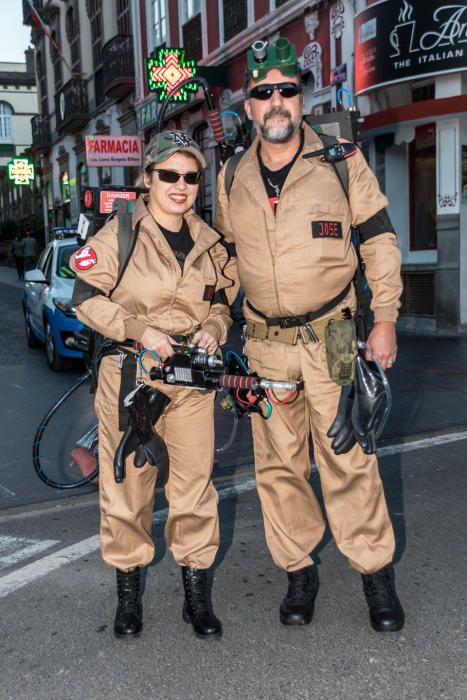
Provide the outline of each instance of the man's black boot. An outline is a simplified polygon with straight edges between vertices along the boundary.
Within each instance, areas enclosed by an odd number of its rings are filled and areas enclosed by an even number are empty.
[[[114,633],[117,638],[132,639],[140,636],[143,626],[140,584],[140,568],[137,568],[130,572],[124,572],[117,569],[117,582],[118,604],[114,625]]]
[[[302,625],[309,624],[312,619],[314,611],[314,602],[319,588],[318,573],[315,565],[311,565],[293,572],[287,572],[289,584],[287,593],[280,606],[280,621],[285,625]]]
[[[401,630],[404,624],[404,613],[401,605],[396,593],[393,579],[391,575],[392,572],[390,567],[384,567],[384,568],[372,574],[362,574],[363,585],[363,589],[369,608],[371,624],[374,630],[381,632],[388,632]]]
[[[215,615],[212,609],[212,604],[207,584],[207,570],[197,569],[186,567],[182,567],[182,575],[185,594],[185,599],[183,609],[183,617],[184,621],[191,624],[196,635],[201,638],[214,638],[222,635],[222,627],[221,623]]]

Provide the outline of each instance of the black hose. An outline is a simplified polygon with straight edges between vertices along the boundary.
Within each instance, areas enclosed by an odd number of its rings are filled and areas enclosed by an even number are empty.
[[[40,462],[39,450],[43,434],[50,420],[57,411],[70,396],[86,381],[91,377],[91,370],[88,370],[86,373],[79,377],[75,383],[57,400],[49,411],[44,416],[35,434],[33,445],[33,462],[34,468],[39,478],[47,485],[58,490],[77,488],[88,484],[96,478],[99,472],[99,468],[97,465],[91,474],[76,482],[68,483],[62,483],[52,480],[46,475],[43,467]]]

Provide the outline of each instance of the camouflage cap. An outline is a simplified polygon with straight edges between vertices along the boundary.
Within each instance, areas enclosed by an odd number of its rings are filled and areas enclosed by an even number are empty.
[[[195,157],[202,169],[206,168],[206,162],[204,156],[197,143],[182,131],[164,131],[155,136],[146,147],[144,155],[144,170],[152,164],[163,162],[172,155],[177,152],[185,152]]]

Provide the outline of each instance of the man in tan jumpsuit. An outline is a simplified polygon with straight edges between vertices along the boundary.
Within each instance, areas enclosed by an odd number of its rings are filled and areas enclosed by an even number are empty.
[[[330,318],[341,319],[356,311],[356,300],[353,282],[358,260],[351,240],[351,225],[360,227],[361,250],[372,295],[372,308],[376,322],[366,343],[386,369],[394,363],[397,351],[395,327],[401,291],[400,258],[395,235],[386,212],[387,201],[360,151],[348,159],[350,205],[331,164],[316,157],[304,160],[301,155],[324,147],[316,133],[302,121],[303,101],[294,47],[281,37],[281,51],[271,46],[257,71],[251,50],[248,56],[245,108],[259,135],[238,164],[229,194],[225,185],[225,166],[219,175],[216,226],[232,249],[235,244],[239,276],[247,301],[244,307],[247,324],[246,352],[252,369],[271,378],[300,379],[305,383],[295,402],[276,406],[269,421],[252,416],[257,485],[263,513],[267,543],[276,564],[288,573],[289,587],[279,611],[283,624],[306,624],[311,621],[318,584],[317,571],[310,554],[321,541],[325,527],[322,512],[308,480],[310,466],[308,444],[310,430],[329,524],[337,545],[352,567],[361,573],[373,628],[381,632],[401,629],[404,618],[389,569],[395,544],[375,455],[366,456],[358,443],[344,455],[336,456],[326,434],[335,417],[341,390],[329,377],[323,340],[324,328]],[[278,321],[317,312],[318,319],[310,324],[281,328]]]
[[[113,468],[114,456],[123,434],[119,427],[119,399],[122,354],[137,352],[137,344],[157,353],[163,361],[173,353],[172,345],[193,342],[213,353],[218,345],[225,342],[231,322],[225,290],[233,284],[221,274],[228,255],[219,242],[219,236],[191,210],[198,190],[193,178],[205,165],[204,157],[195,143],[181,132],[163,132],[146,149],[144,178],[150,194],[139,198],[133,211],[132,226],[140,232],[119,285],[118,218],[113,218],[73,256],[71,264],[78,278],[74,299],[79,319],[116,344],[126,342],[124,350],[103,357],[100,366],[95,406],[99,421],[99,446],[101,529],[101,551],[104,561],[117,569],[119,603],[114,628],[116,636],[128,638],[138,636],[142,628],[139,570],[153,560],[154,544],[151,537],[156,469],[148,464],[141,468],[134,467],[132,454],[126,459],[126,476],[123,483],[116,483]],[[154,382],[140,369],[135,380],[158,388],[171,399],[156,426],[167,447],[170,465],[166,494],[170,506],[165,532],[169,547],[177,563],[181,566],[185,591],[184,620],[192,623],[197,635],[203,637],[218,636],[223,629],[213,613],[206,584],[206,571],[213,563],[219,544],[217,493],[211,480],[214,451],[214,393]],[[146,369],[157,363],[155,358],[146,354],[141,360]],[[188,241],[188,249],[183,250],[183,240]]]

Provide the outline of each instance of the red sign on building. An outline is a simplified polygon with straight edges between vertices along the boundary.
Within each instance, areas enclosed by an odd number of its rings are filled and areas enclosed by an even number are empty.
[[[89,135],[86,138],[86,160],[89,167],[117,166],[118,167],[141,166],[142,162],[142,148],[141,139],[137,136]]]

